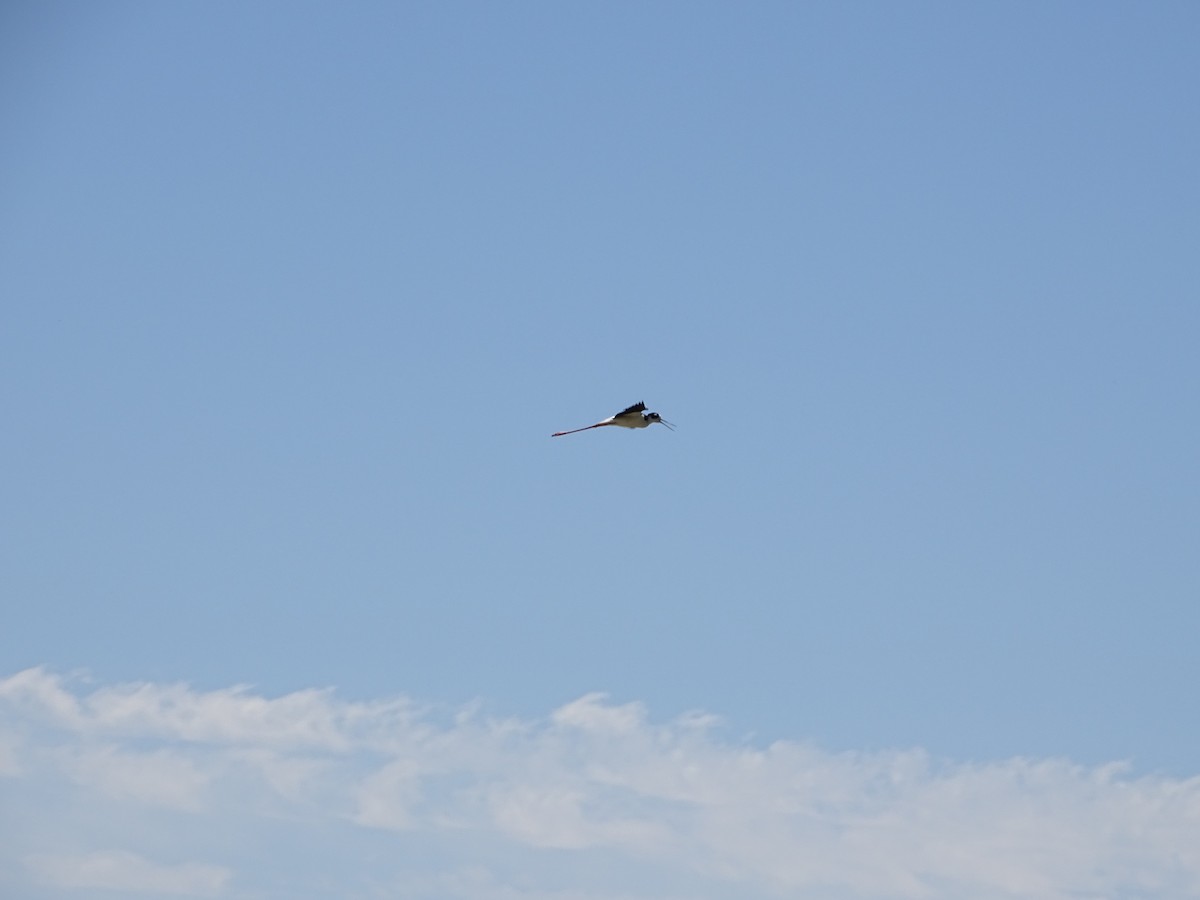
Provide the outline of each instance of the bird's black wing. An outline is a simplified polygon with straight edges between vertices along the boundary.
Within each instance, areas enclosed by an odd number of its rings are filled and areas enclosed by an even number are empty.
[[[644,402],[640,402],[627,408],[614,416],[614,418],[622,416],[632,415],[646,411],[646,406]]]

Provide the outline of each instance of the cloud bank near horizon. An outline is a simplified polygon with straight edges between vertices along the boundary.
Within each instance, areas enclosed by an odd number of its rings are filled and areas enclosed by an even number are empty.
[[[535,720],[493,717],[477,706],[446,710],[401,697],[359,703],[320,688],[269,698],[242,686],[203,692],[180,683],[98,685],[34,667],[0,680],[0,859],[0,886],[6,896],[38,898],[113,895],[201,897],[443,897],[467,900],[632,900],[636,898],[977,898],[1200,897],[1200,777],[1133,776],[1122,764],[1088,767],[1057,759],[1011,759],[982,763],[943,763],[918,750],[833,753],[798,740],[754,746],[724,738],[715,717],[697,713],[655,723],[643,706],[590,693]]]

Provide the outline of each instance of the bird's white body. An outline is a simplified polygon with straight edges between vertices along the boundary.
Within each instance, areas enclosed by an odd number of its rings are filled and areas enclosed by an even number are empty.
[[[645,428],[652,422],[643,416],[637,416],[619,417],[615,416],[605,420],[603,424],[609,424],[629,428]]]

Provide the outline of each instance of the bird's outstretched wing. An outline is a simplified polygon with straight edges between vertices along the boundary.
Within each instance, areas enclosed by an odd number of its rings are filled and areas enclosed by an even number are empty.
[[[632,415],[644,412],[646,410],[646,406],[644,402],[639,402],[616,414],[613,418]]]

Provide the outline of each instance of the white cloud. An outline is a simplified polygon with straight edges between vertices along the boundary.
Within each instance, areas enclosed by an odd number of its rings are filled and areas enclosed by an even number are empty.
[[[412,807],[419,801],[421,792],[421,770],[411,759],[394,760],[364,777],[356,792],[357,810],[354,819],[358,824],[370,827],[398,830],[416,827],[417,819]]]
[[[602,791],[588,790],[587,784],[568,785],[551,783],[546,785],[512,784],[498,787],[489,792],[491,821],[499,832],[517,841],[537,847],[550,848],[622,847],[632,852],[643,853],[651,852],[669,841],[669,836],[661,825],[648,818],[628,815],[616,804],[604,804],[598,796]]]
[[[554,711],[551,718],[555,724],[574,727],[584,731],[617,734],[629,734],[641,727],[646,717],[644,707],[636,702],[618,706],[606,705],[607,695],[598,692],[589,694]]]
[[[18,739],[16,735],[8,735],[0,733],[0,777],[14,777],[20,774],[21,770],[18,761]]]
[[[180,685],[135,684],[91,688],[37,668],[0,680],[1,807],[19,793],[30,811],[20,839],[0,848],[0,872],[13,871],[16,854],[37,860],[68,860],[55,884],[65,893],[122,873],[131,883],[113,890],[207,893],[217,896],[408,896],[396,885],[442,885],[429,896],[630,898],[637,897],[1003,898],[1200,897],[1200,778],[1135,777],[1119,764],[1086,768],[1065,760],[1013,759],[967,764],[938,763],[919,750],[835,754],[799,741],[752,747],[719,738],[713,718],[695,714],[656,724],[639,703],[616,704],[592,693],[532,721],[489,719],[477,708],[454,711],[423,710],[405,698],[356,704],[319,689],[269,699],[244,688],[202,692]],[[145,861],[182,856],[206,859],[205,865],[162,867]],[[285,870],[304,873],[283,890],[278,881]]]
[[[76,889],[82,892],[98,890],[165,895],[208,897],[219,896],[229,881],[230,873],[222,867],[192,863],[173,865],[156,864],[138,855],[127,852],[96,852],[83,855],[37,855],[25,861],[41,883],[61,888]]]
[[[89,786],[118,798],[166,808],[194,812],[201,810],[206,787],[212,777],[199,770],[196,763],[173,750],[160,749],[149,753],[124,751],[113,744],[62,751],[60,759],[62,770],[77,783]]]
[[[405,700],[396,700],[373,704],[334,702],[329,690],[304,690],[273,699],[257,696],[244,686],[199,693],[182,684],[157,685],[144,683],[104,687],[80,698],[68,691],[62,678],[35,667],[0,681],[0,699],[35,715],[40,721],[82,733],[155,737],[207,744],[305,748],[340,753],[355,748],[388,749],[390,740],[403,730],[416,714]]]

